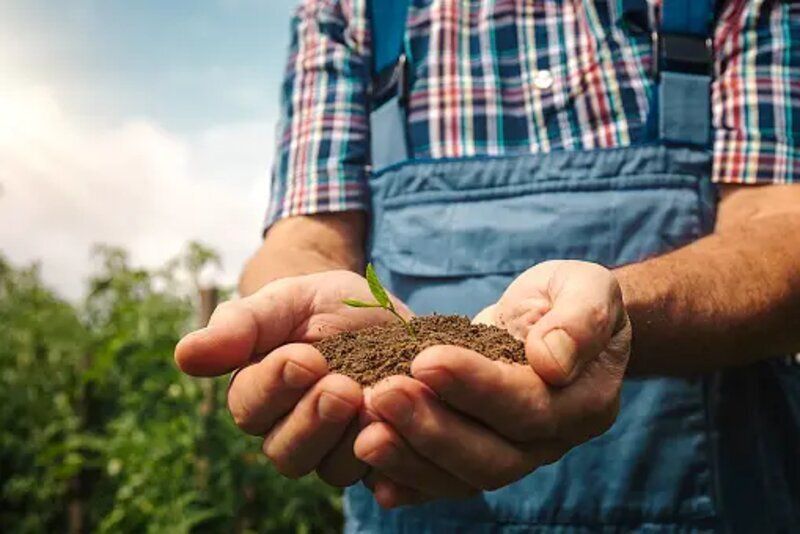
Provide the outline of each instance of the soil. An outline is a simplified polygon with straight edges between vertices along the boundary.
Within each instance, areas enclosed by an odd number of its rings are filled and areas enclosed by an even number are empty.
[[[395,375],[410,375],[410,365],[415,356],[428,347],[441,344],[462,346],[480,353],[490,359],[514,363],[527,364],[523,343],[513,337],[506,331],[493,326],[472,324],[467,317],[455,316],[432,315],[414,318],[411,323],[417,338],[412,337],[400,322],[386,326],[372,327],[357,331],[337,334],[314,344],[325,357],[331,371],[349,376],[364,386],[373,385],[384,378]]]

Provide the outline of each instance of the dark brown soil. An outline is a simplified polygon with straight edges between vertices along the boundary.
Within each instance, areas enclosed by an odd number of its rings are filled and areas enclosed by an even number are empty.
[[[523,343],[514,338],[506,331],[493,326],[471,324],[468,318],[460,316],[445,316],[433,315],[414,318],[412,324],[416,334],[416,340],[411,336],[400,322],[387,326],[373,327],[353,332],[347,332],[327,338],[314,344],[327,359],[330,371],[348,376],[365,386],[372,385],[384,378],[394,375],[410,375],[410,363],[422,350],[434,345],[456,345],[471,349],[491,359],[526,364]]]

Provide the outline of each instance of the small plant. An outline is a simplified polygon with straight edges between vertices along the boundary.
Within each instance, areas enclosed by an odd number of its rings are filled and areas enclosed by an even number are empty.
[[[403,318],[397,311],[387,292],[381,283],[371,263],[366,266],[366,278],[370,291],[375,299],[375,302],[366,302],[355,299],[344,299],[342,302],[346,305],[357,308],[381,308],[391,313],[400,320],[408,332],[410,336],[416,339],[416,334],[410,322]]]

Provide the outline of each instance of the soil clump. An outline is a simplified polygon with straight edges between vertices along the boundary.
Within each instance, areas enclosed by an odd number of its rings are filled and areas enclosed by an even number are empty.
[[[463,316],[432,315],[413,318],[411,323],[417,338],[412,337],[401,323],[367,328],[359,331],[340,333],[313,344],[327,360],[330,371],[348,376],[364,386],[370,386],[389,376],[398,375],[410,375],[410,363],[423,349],[436,345],[456,345],[476,351],[490,359],[513,363],[527,364],[523,343],[513,337],[506,331],[494,326],[472,324],[468,318]]]

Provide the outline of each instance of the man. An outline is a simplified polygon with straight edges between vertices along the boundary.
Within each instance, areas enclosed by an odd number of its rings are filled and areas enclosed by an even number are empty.
[[[683,530],[788,531],[800,526],[800,367],[790,355],[800,351],[800,187],[791,184],[800,171],[796,137],[800,123],[800,7],[793,2],[728,0],[724,2],[665,0],[663,6],[646,2],[417,0],[407,10],[405,1],[306,0],[298,11],[285,85],[284,116],[265,241],[242,275],[241,298],[219,307],[209,327],[185,337],[175,351],[180,368],[194,375],[215,375],[237,370],[229,390],[229,408],[242,430],[265,437],[263,450],[281,473],[294,478],[314,471],[331,484],[348,487],[346,512],[349,531]],[[461,347],[435,347],[422,352],[412,364],[412,377],[393,377],[367,391],[343,376],[328,374],[324,359],[309,343],[324,336],[393,320],[379,310],[348,310],[341,298],[369,297],[361,273],[367,254],[392,290],[403,313],[460,312],[503,327],[525,342],[528,367],[496,363]]]

